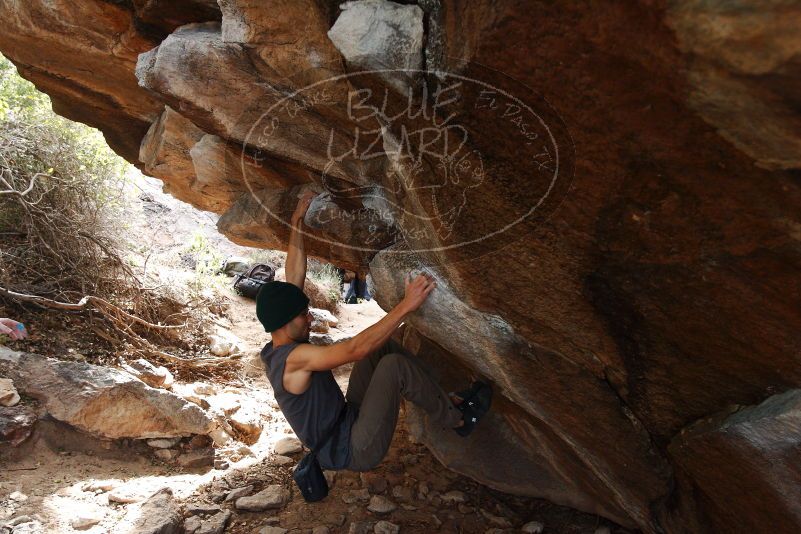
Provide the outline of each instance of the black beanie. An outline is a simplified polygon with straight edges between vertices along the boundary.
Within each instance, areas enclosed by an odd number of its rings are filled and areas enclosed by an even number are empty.
[[[293,284],[279,281],[272,281],[262,286],[256,298],[256,311],[257,317],[263,326],[266,332],[274,332],[289,322],[303,311],[309,303],[309,299],[300,288]]]

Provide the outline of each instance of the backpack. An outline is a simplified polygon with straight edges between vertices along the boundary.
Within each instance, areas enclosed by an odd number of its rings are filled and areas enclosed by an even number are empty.
[[[269,282],[273,281],[275,274],[276,268],[267,264],[256,264],[249,270],[238,275],[233,284],[235,291],[240,295],[254,300],[262,286]]]

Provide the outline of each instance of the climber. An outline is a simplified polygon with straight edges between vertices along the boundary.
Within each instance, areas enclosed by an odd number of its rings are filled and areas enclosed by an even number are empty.
[[[370,470],[380,463],[388,451],[397,421],[401,397],[424,409],[430,419],[445,428],[454,428],[459,435],[468,436],[490,406],[492,389],[484,382],[476,382],[468,389],[448,396],[416,357],[408,353],[390,337],[406,316],[419,308],[437,286],[431,275],[406,276],[404,298],[380,320],[351,339],[327,346],[309,345],[309,336],[312,319],[308,309],[309,299],[303,292],[307,265],[301,229],[304,217],[314,195],[308,192],[301,197],[291,218],[291,230],[285,269],[286,282],[273,281],[264,286],[257,297],[257,317],[272,338],[261,351],[261,357],[280,408],[298,437],[308,448],[318,450],[317,457],[323,469]],[[344,397],[334,378],[332,369],[355,361]]]

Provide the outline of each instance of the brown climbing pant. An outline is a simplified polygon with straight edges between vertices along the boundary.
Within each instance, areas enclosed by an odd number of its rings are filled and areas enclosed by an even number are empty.
[[[395,340],[389,340],[385,345],[354,365],[351,372],[346,397],[348,402],[359,406],[359,414],[351,429],[351,458],[348,470],[365,471],[376,467],[384,458],[389,448],[397,422],[402,397],[423,409],[432,421],[447,428],[455,427],[461,420],[461,413],[453,404],[446,393],[418,359],[407,352]]]

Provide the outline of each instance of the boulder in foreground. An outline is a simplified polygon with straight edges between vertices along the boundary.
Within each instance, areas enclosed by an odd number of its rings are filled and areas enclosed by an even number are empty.
[[[49,416],[96,436],[107,439],[176,437],[211,433],[216,424],[200,407],[168,391],[152,388],[127,373],[114,369],[78,362],[59,361],[35,354],[18,352],[0,346],[0,373],[12,377],[19,390],[41,402]]]

